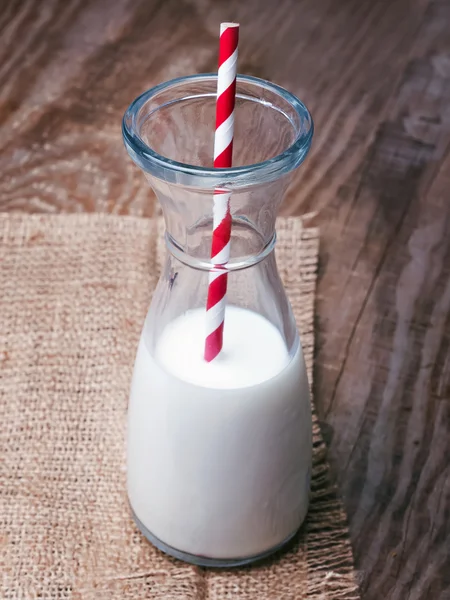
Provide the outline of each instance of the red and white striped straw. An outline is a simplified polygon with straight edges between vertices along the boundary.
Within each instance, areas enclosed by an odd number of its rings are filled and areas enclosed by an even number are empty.
[[[235,23],[221,23],[220,30],[219,61],[217,84],[216,122],[214,146],[214,168],[226,168],[232,166],[232,157],[234,126],[234,114],[236,87],[236,71],[237,65],[239,25]],[[227,272],[218,270],[210,273],[206,311],[206,336],[204,358],[208,363],[218,356],[222,348],[227,284]],[[217,267],[223,267],[228,261],[230,256],[231,218],[229,202],[230,192],[217,189],[214,194],[213,215],[213,227],[211,253],[211,262]]]

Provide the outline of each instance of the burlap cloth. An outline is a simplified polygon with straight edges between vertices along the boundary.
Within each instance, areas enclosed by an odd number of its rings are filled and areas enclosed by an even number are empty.
[[[3,599],[66,599],[81,600],[146,599],[245,600],[338,599],[358,599],[343,508],[329,481],[324,443],[315,419],[312,500],[306,524],[289,549],[257,566],[224,571],[200,569],[171,559],[154,549],[139,533],[131,520],[125,490],[125,459],[124,438],[129,383],[140,330],[162,261],[161,224],[156,221],[101,215],[50,216],[1,216],[0,221],[0,322],[1,508],[2,542],[0,563]],[[300,328],[308,368],[311,378],[313,354],[313,315],[318,245],[318,231],[304,227],[298,218],[278,222],[277,260]]]

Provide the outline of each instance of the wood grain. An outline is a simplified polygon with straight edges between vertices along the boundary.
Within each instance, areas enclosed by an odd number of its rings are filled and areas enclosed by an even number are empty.
[[[0,210],[45,212],[96,211],[153,215],[155,202],[143,177],[125,156],[119,122],[128,102],[148,87],[175,76],[215,70],[218,22],[235,19],[241,23],[239,71],[273,80],[300,96],[312,110],[317,128],[312,155],[297,174],[282,210],[286,214],[314,213],[314,222],[321,226],[321,262],[317,314],[316,396],[336,480],[345,498],[363,599],[429,600],[450,598],[450,206],[450,2],[446,0],[397,0],[374,2],[367,0],[231,0],[45,0],[3,1],[0,19]]]

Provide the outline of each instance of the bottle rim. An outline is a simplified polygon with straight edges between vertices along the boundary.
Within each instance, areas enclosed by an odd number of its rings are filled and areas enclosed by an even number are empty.
[[[237,75],[237,83],[248,83],[279,96],[287,102],[297,115],[300,127],[285,113],[283,113],[297,131],[296,138],[288,148],[274,157],[258,163],[222,169],[197,166],[173,160],[158,153],[145,143],[139,133],[138,123],[140,111],[145,103],[162,91],[179,87],[185,84],[211,82],[217,81],[217,74],[199,74],[173,79],[149,89],[135,99],[125,112],[122,124],[123,139],[128,152],[135,163],[145,171],[154,176],[168,182],[210,189],[221,187],[229,189],[262,183],[276,179],[298,167],[304,160],[310,148],[314,130],[313,120],[306,106],[294,95],[278,85],[256,77]],[[158,106],[156,111],[168,103]],[[210,97],[216,94],[205,94]],[[260,100],[267,105],[266,101]]]

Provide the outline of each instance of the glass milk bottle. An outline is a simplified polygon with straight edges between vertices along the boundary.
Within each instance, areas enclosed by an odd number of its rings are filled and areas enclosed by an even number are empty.
[[[293,315],[278,273],[275,258],[275,219],[292,171],[302,163],[310,147],[314,125],[306,108],[296,97],[272,83],[251,77],[237,77],[233,169],[212,169],[217,77],[210,74],[171,80],[144,93],[131,104],[123,119],[123,135],[130,157],[143,170],[162,207],[166,228],[167,259],[143,327],[135,363],[129,406],[127,453],[128,492],[132,513],[139,529],[153,544],[170,555],[203,566],[226,566],[242,564],[267,556],[285,544],[298,530],[307,513],[312,442],[309,390],[301,346]],[[231,192],[230,203],[232,218],[231,257],[226,267],[228,276],[222,352],[211,363],[204,360],[206,329],[205,309],[210,272],[214,268],[210,260],[213,213],[213,194],[217,187]]]

